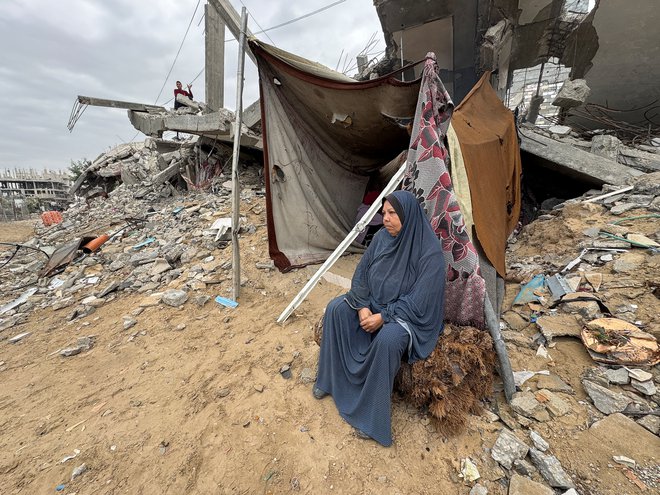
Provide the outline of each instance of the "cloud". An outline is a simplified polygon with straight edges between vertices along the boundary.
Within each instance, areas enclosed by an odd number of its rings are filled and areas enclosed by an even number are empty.
[[[3,47],[3,62],[0,68],[0,85],[3,89],[3,117],[0,121],[0,168],[66,169],[72,160],[94,158],[111,147],[134,137],[136,132],[128,120],[125,110],[89,106],[71,134],[66,127],[75,98],[79,95],[125,100],[153,104],[164,83],[164,88],[158,101],[160,105],[171,99],[175,81],[190,82],[204,67],[204,23],[202,19],[205,2],[201,1],[174,69],[165,81],[197,4],[197,0],[4,0],[0,14],[0,41]],[[378,33],[381,49],[385,49],[379,22],[371,0],[348,0],[319,14],[258,36],[262,41],[334,68],[343,50],[351,60],[366,44],[373,33]],[[333,0],[308,0],[304,2],[275,2],[267,0],[229,0],[239,13],[244,3],[249,10],[249,28],[254,32],[280,24],[330,4]],[[235,99],[238,42],[230,41],[225,44],[225,107],[234,109]],[[258,73],[250,59],[246,57],[244,108],[258,98]],[[195,99],[205,101],[204,73],[193,84]],[[228,29],[225,38],[233,38]],[[135,139],[145,139],[140,133]]]

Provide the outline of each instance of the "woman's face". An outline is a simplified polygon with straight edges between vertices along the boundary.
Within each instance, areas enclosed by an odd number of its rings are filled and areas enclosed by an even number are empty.
[[[387,199],[384,203],[382,212],[383,220],[383,224],[386,229],[393,237],[397,236],[401,229],[402,225],[397,213],[390,203]]]

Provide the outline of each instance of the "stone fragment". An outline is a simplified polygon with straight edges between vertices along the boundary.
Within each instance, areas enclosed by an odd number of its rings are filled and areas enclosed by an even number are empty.
[[[126,330],[130,329],[138,323],[138,321],[130,317],[124,317],[123,325],[123,329]]]
[[[188,297],[188,293],[182,290],[175,289],[171,289],[164,292],[162,296],[162,302],[167,305],[174,307],[179,307],[183,305],[187,301]]]
[[[552,105],[564,108],[571,108],[580,106],[585,103],[590,93],[590,89],[585,79],[566,79],[563,84],[552,103]]]
[[[500,420],[499,416],[493,412],[489,410],[484,408],[482,415],[489,423],[492,423]]]
[[[643,370],[635,368],[627,368],[627,372],[631,379],[634,379],[638,381],[643,382],[650,380],[654,377],[652,374]]]
[[[19,342],[30,335],[31,335],[31,332],[24,332],[19,334],[18,334],[13,337],[9,339],[8,338],[9,343],[17,343]]]
[[[567,336],[579,338],[582,326],[578,321],[576,315],[561,313],[552,316],[546,315],[542,316],[537,319],[536,324],[546,340],[550,342],[554,338],[560,336]]]
[[[582,380],[583,387],[593,402],[595,407],[604,414],[611,414],[623,411],[632,401],[631,399],[622,394],[613,392],[607,388],[596,384],[588,380]]]
[[[625,466],[631,468],[635,468],[636,464],[635,460],[625,456],[615,456],[617,455],[613,456],[613,460],[617,463]]]
[[[64,357],[69,357],[74,356],[81,353],[83,349],[83,348],[79,346],[74,346],[76,347],[65,348],[60,350],[59,354]]]
[[[629,381],[629,374],[627,369],[622,367],[617,369],[606,369],[605,373],[609,382],[609,383],[617,385],[626,385]]]
[[[536,395],[537,400],[544,405],[550,414],[554,417],[562,416],[570,412],[571,408],[570,404],[551,391],[543,389],[538,391]]]
[[[628,202],[637,204],[641,206],[648,206],[654,198],[654,195],[648,194],[632,194],[627,197]]]
[[[554,491],[550,488],[544,485],[517,474],[514,474],[511,478],[509,485],[508,495],[554,495]]]
[[[652,433],[656,435],[660,432],[660,417],[653,415],[647,415],[637,420],[637,423]]]
[[[554,374],[548,375],[538,375],[534,378],[536,381],[536,385],[538,389],[545,389],[549,390],[553,392],[559,392],[571,394],[575,393],[571,386],[566,383],[558,376]]]
[[[530,430],[529,434],[532,441],[536,449],[537,449],[543,452],[548,451],[549,445],[538,433],[533,430]]]
[[[150,275],[154,276],[159,275],[168,271],[172,269],[172,267],[166,259],[161,258],[156,260],[156,262],[152,266],[150,271]]]
[[[570,477],[564,471],[558,459],[554,456],[544,454],[535,448],[531,448],[529,452],[532,462],[550,486],[563,489],[576,488]]]
[[[487,488],[477,483],[472,488],[469,493],[469,495],[488,495],[488,492]]]
[[[80,476],[88,470],[88,468],[85,463],[84,463],[72,470],[71,481]]]
[[[508,311],[502,314],[502,318],[512,330],[521,330],[529,325],[529,321],[528,321],[515,311]]]
[[[562,308],[569,313],[577,313],[585,319],[588,320],[592,320],[601,316],[599,303],[595,300],[572,300],[582,295],[579,293],[575,293],[576,295],[567,294],[562,300]]]
[[[507,469],[511,469],[514,461],[519,459],[523,459],[527,454],[529,447],[510,431],[504,428],[500,433],[491,451],[491,457],[496,461]]]
[[[301,372],[301,382],[305,384],[309,384],[315,382],[316,378],[316,374],[312,368],[303,368]]]
[[[563,495],[579,495],[579,494],[573,487],[562,494]]]
[[[66,308],[71,306],[76,303],[75,302],[73,298],[69,297],[70,298],[63,299],[58,301],[53,304],[52,304],[51,308],[55,311]]]
[[[660,247],[660,244],[645,236],[641,234],[632,234],[632,233],[627,235],[627,239],[631,241],[652,247]]]
[[[603,239],[595,240],[592,245],[594,248],[603,249],[629,249],[631,246],[629,242],[624,241],[610,238],[611,239]]]
[[[536,472],[536,468],[530,463],[524,459],[519,459],[513,462],[513,470],[519,474],[523,476],[530,477]]]
[[[657,388],[652,380],[650,380],[643,382],[633,379],[631,379],[631,386],[636,390],[648,396],[653,396],[657,392]]]
[[[94,296],[89,296],[81,301],[81,304],[88,306],[95,307],[93,308],[98,308],[104,305],[106,301],[102,299],[98,298]]]
[[[600,134],[593,136],[591,143],[591,153],[603,157],[608,158],[616,162],[619,154],[619,150],[622,145],[621,141],[616,136]]]
[[[510,404],[513,411],[525,417],[537,419],[537,421],[545,421],[548,419],[546,410],[544,405],[537,400],[533,393],[529,392],[521,392],[514,394]]]
[[[568,126],[560,125],[553,125],[548,128],[548,131],[554,134],[561,136],[565,136],[571,133],[572,128]]]
[[[465,458],[461,460],[461,469],[460,474],[466,483],[470,483],[474,482],[481,477],[478,471],[476,464],[469,458]]]
[[[210,296],[206,295],[199,295],[194,298],[194,301],[197,306],[202,307],[211,299]]]
[[[502,337],[505,342],[512,343],[520,347],[527,347],[531,345],[531,340],[521,332],[510,330],[503,330],[501,333]]]
[[[620,215],[633,209],[638,208],[639,208],[639,205],[632,203],[622,203],[612,207],[609,212],[613,215]]]

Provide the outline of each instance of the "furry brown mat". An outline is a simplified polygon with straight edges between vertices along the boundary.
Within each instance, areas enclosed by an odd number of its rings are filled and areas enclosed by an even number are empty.
[[[481,410],[481,401],[492,394],[493,378],[496,358],[491,337],[487,332],[471,327],[458,327],[447,324],[434,350],[426,360],[410,364],[403,362],[395,380],[394,389],[402,396],[403,400],[429,412],[434,419],[437,428],[443,435],[454,435],[459,433],[464,429],[469,413],[478,414]],[[322,319],[314,326],[314,340],[320,345],[322,334]]]

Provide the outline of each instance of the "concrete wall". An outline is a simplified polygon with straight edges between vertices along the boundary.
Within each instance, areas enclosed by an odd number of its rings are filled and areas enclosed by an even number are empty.
[[[595,53],[590,61],[580,59],[575,69],[576,74],[582,72],[592,92],[586,103],[594,103],[621,110],[642,107],[660,99],[660,3],[656,0],[638,0],[631,2],[624,0],[601,0],[593,13],[592,30],[583,30],[582,39],[578,38],[581,33],[576,33],[578,50],[589,45]],[[644,110],[616,115],[620,119],[629,122],[644,121]],[[660,127],[660,111],[655,111],[655,124]],[[565,57],[570,59],[570,46]],[[598,127],[594,122],[590,127]]]

